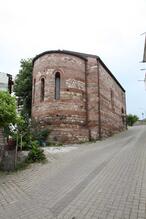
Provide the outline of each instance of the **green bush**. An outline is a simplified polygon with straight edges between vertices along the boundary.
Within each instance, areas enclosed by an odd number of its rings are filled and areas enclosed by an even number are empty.
[[[40,148],[37,141],[32,141],[31,144],[31,149],[28,155],[27,161],[30,162],[38,162],[46,160],[46,157],[44,153],[43,149]]]
[[[16,111],[16,101],[15,97],[12,97],[9,93],[4,91],[0,91],[0,127],[5,127],[9,125],[11,123],[15,124],[17,116]]]
[[[40,130],[38,129],[31,129],[33,130],[32,133],[33,138],[38,141],[39,146],[45,146],[47,142],[47,138],[49,134],[49,130],[47,129]]]
[[[139,119],[137,115],[134,115],[131,114],[127,115],[127,123],[129,126],[133,126],[133,125],[137,120],[138,122],[138,118]]]
[[[29,143],[25,141],[23,141],[22,144],[22,150],[27,151],[31,149],[31,145],[29,141]]]

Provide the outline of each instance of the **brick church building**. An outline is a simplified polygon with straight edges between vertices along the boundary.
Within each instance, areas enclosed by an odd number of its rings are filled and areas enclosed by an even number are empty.
[[[36,56],[33,60],[33,86],[32,109],[32,118],[39,122],[41,128],[47,128],[51,129],[50,137],[52,140],[64,143],[72,143],[100,139],[104,137],[110,136],[113,134],[126,129],[126,114],[125,91],[124,89],[111,72],[99,57],[95,55],[81,53],[63,50],[56,50],[52,51],[46,51]]]

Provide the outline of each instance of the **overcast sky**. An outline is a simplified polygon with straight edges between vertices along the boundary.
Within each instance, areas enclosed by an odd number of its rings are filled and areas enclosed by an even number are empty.
[[[146,91],[144,86],[144,82],[140,82],[137,80],[143,80],[146,71],[140,71],[141,68],[146,68],[146,63],[140,63],[142,60],[144,45],[144,36],[139,35],[146,31],[146,0],[0,0],[0,72],[4,72],[15,75],[19,72],[20,64],[20,60],[33,57],[38,54],[47,50],[62,49],[75,51],[94,54],[98,55],[112,72],[126,90],[127,102],[127,112],[136,114],[142,119],[142,113],[146,114]]]

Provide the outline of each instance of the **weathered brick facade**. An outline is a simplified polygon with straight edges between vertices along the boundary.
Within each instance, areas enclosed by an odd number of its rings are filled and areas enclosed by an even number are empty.
[[[68,51],[47,51],[35,57],[33,61],[34,66],[33,69],[33,88],[32,117],[37,121],[39,121],[41,128],[48,127],[52,130],[50,136],[53,140],[65,143],[70,143],[100,139],[98,138],[109,136],[114,133],[125,129],[126,127],[125,119],[124,115],[126,114],[125,91],[116,79],[98,56],[79,53]],[[56,96],[56,92],[60,92],[59,96]]]

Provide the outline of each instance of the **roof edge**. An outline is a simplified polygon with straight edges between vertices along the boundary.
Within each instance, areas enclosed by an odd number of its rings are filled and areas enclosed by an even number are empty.
[[[65,54],[75,56],[84,60],[87,61],[87,57],[86,59],[85,56],[82,55],[75,52],[73,52],[65,50],[49,50],[51,51],[46,51],[39,54],[34,57],[32,61],[32,62],[34,66],[34,62],[40,57],[44,55],[54,53]]]

